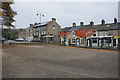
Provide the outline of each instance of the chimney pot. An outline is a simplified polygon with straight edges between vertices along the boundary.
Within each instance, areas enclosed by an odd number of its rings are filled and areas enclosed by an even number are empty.
[[[52,18],[52,21],[56,21],[56,18]]]
[[[103,26],[105,24],[105,20],[103,18],[101,22],[102,24]]]
[[[94,22],[92,20],[90,23],[90,26],[93,26],[94,24]]]
[[[114,19],[114,23],[117,23],[117,19],[115,17]]]
[[[80,26],[83,26],[84,24],[84,22],[80,22]]]
[[[77,26],[75,25],[77,24],[73,22],[73,27]]]
[[[34,25],[37,25],[39,23],[34,23]]]
[[[30,27],[34,25],[32,24],[30,24]]]

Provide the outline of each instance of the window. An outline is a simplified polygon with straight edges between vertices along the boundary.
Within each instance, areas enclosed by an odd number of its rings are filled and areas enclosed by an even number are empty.
[[[42,36],[44,34],[43,30],[42,32]]]
[[[103,37],[103,32],[99,32],[101,37],[102,35]]]
[[[42,34],[45,35],[45,31],[42,31]]]
[[[75,36],[75,32],[71,32],[73,33],[73,38]]]
[[[97,43],[97,39],[93,39],[93,43]]]
[[[55,26],[53,26],[53,30],[55,31]]]
[[[39,26],[39,30],[40,32],[40,28]]]
[[[110,34],[107,32],[105,32],[105,36],[108,36]]]
[[[36,30],[37,29],[34,29],[34,33]]]
[[[104,40],[104,43],[111,43],[111,40],[112,39],[108,38]]]
[[[46,26],[44,26],[44,32],[46,30]]]
[[[93,36],[96,36],[96,32],[95,33],[94,31]]]
[[[53,39],[54,38],[50,37],[50,41],[53,41]]]
[[[41,36],[40,32],[39,31],[39,36]]]
[[[72,39],[72,43],[75,43],[75,39]]]
[[[84,44],[84,39],[81,39],[81,44]]]

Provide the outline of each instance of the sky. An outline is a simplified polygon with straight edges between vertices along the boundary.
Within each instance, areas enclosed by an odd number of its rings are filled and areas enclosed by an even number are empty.
[[[16,26],[16,28],[25,28],[29,27],[29,24],[37,23],[40,22],[40,16],[37,16],[37,12],[38,13],[44,14],[44,17],[41,18],[42,22],[51,21],[52,18],[56,18],[56,20],[58,23],[62,28],[72,26],[73,21],[74,23],[75,21],[76,25],[80,25],[80,22],[84,22],[84,24],[89,24],[91,20],[92,22],[93,20],[94,24],[101,24],[101,20],[103,19],[107,22],[105,23],[112,23],[114,18],[114,17],[118,18],[118,2],[19,2],[15,1],[15,2],[12,6],[13,10],[17,11],[18,16],[17,14],[15,17],[16,22],[14,23]]]

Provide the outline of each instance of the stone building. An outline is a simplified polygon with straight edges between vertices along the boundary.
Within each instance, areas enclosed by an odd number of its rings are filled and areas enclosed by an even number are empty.
[[[76,24],[74,23],[71,29],[67,30],[72,33],[69,34],[69,36],[68,34],[64,41],[67,41],[65,42],[67,46],[68,45],[82,46],[86,46],[87,44],[87,47],[101,47],[99,48],[103,47],[102,48],[106,47],[104,48],[109,47],[115,48],[119,47],[120,43],[120,22],[117,22],[117,20],[115,17],[114,22],[115,23],[107,23],[107,25],[103,19],[101,22],[101,24],[95,25],[94,26],[94,22],[91,21],[90,24],[86,25],[85,26],[83,22],[80,22],[80,25],[76,26]],[[86,40],[83,38],[76,36],[75,33],[76,30],[80,30],[83,31],[85,29],[90,29],[90,31],[95,31],[92,36],[87,37]]]
[[[26,40],[26,29],[21,29],[18,31],[18,35],[17,39],[21,39],[20,38],[24,40]]]
[[[59,34],[61,27],[58,23],[57,23],[55,18],[52,18],[52,21],[44,22],[40,24],[38,24],[36,23],[33,28],[33,33],[34,31],[33,37],[34,35],[34,40],[38,40],[43,42],[47,42],[54,43],[52,42],[57,43],[59,42]]]
[[[31,25],[29,27],[25,29],[25,38],[26,36],[25,40],[28,41],[33,41],[34,40],[33,33],[34,35],[33,28],[33,24],[29,24]]]

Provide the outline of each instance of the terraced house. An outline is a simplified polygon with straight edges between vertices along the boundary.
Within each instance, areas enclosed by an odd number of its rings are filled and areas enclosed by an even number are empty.
[[[80,25],[76,26],[76,25],[74,22],[72,28],[70,27],[71,28],[67,31],[70,32],[70,34],[68,34],[66,38],[61,37],[61,40],[63,40],[65,44],[65,45],[70,46],[79,46],[94,47],[98,47],[102,48],[106,47],[104,48],[109,47],[115,48],[119,47],[120,41],[120,33],[119,35],[120,31],[120,22],[117,22],[117,20],[115,17],[114,22],[115,23],[110,23],[106,24],[104,20],[101,21],[101,24],[97,25],[96,24],[95,26],[93,21],[90,22],[90,24],[86,25],[85,26],[83,22],[80,22]],[[91,36],[87,36],[86,38],[81,37],[76,35],[76,31],[79,30],[83,31],[84,33],[84,29],[85,30],[88,29],[89,29],[89,32],[94,31]]]
[[[58,23],[57,23],[55,18],[52,18],[52,21],[44,22],[40,24],[37,24],[37,22],[34,26],[33,24],[33,29],[34,35],[33,33],[34,40],[38,40],[43,42],[47,42],[54,43],[52,42],[57,43],[59,42],[59,34],[61,27]]]

